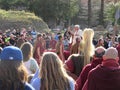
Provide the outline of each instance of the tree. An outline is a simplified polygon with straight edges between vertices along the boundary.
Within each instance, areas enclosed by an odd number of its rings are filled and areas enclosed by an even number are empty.
[[[27,10],[29,10],[27,11],[33,12],[38,16],[42,17],[46,22],[50,19],[48,18],[53,18],[58,22],[60,22],[62,20],[69,20],[71,18],[79,11],[78,0],[0,0],[0,8],[7,10],[12,9],[20,8],[21,7],[26,7],[21,9],[22,11],[22,9]]]
[[[91,23],[90,25],[91,21],[91,13],[92,15],[91,11],[92,13],[91,4],[91,0],[88,0],[88,27],[90,27]]]
[[[101,0],[101,5],[99,17],[99,23],[100,25],[104,25],[104,0]]]
[[[110,2],[112,3],[109,3],[106,7],[105,12],[105,16],[106,14],[105,20],[113,23],[113,25],[114,25],[116,21],[115,16],[116,12],[118,9],[119,7],[120,9],[120,2],[116,3]],[[120,26],[120,17],[117,22],[117,24],[119,24]]]
[[[11,9],[13,7],[17,8],[18,7],[23,7],[23,6],[28,8],[29,4],[29,0],[0,0],[0,8],[7,10]]]
[[[59,20],[64,19],[68,19],[72,17],[77,13],[79,9],[77,5],[77,0],[37,0],[33,2],[32,2],[30,6],[29,10],[35,12],[35,14],[41,16],[44,20],[48,20],[48,18],[54,18],[59,21]]]

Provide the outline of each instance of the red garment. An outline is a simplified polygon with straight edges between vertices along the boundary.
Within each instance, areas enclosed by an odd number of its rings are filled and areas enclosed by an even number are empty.
[[[52,39],[50,42],[50,48],[55,49],[56,43],[57,43],[56,40]]]
[[[70,51],[68,51],[64,50],[64,55],[66,61],[70,55]]]
[[[40,43],[37,43],[34,53],[34,57],[38,64],[40,64],[41,57],[42,55],[45,50],[46,49],[42,46],[42,42],[38,42]],[[40,49],[40,53],[41,55],[38,55],[37,50],[39,47]]]
[[[83,69],[80,75],[76,81],[76,87],[75,85],[76,90],[82,90],[82,88],[87,79],[87,78],[89,71],[96,67],[99,63],[100,65],[103,59],[101,58],[96,58],[98,59],[94,59],[91,63],[92,64],[87,64]]]
[[[104,60],[101,65],[99,65],[95,68],[90,71],[88,77],[88,82],[86,82],[82,90],[120,90],[120,67],[117,61],[112,59],[107,59],[109,60]]]
[[[74,65],[72,61],[73,60],[67,60],[65,63],[65,64],[68,68],[69,70],[67,71],[74,72]]]
[[[65,63],[67,67],[67,71],[69,71],[68,75],[69,74],[75,81],[77,79],[81,72],[83,68],[84,60],[84,56],[77,54],[72,54]]]

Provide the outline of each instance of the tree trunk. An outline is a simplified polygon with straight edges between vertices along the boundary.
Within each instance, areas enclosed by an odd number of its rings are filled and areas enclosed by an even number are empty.
[[[101,0],[101,6],[99,19],[100,23],[98,24],[103,25],[104,25],[104,0]]]
[[[91,5],[91,0],[88,0],[88,27],[92,26],[91,25],[90,22],[91,24],[91,10],[92,12]]]

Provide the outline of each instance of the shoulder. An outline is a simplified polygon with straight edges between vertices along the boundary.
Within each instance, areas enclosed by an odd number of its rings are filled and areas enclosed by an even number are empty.
[[[36,63],[36,60],[34,58],[30,58],[30,62],[32,63]]]
[[[71,78],[70,77],[69,82],[71,90],[74,90],[75,86],[75,81]]]
[[[78,31],[78,33],[82,33],[83,32],[80,28]]]
[[[96,67],[92,69],[89,73],[89,76],[93,76],[98,74],[101,69],[100,70],[101,66],[102,65],[97,65]]]
[[[25,84],[25,90],[35,90],[30,84],[26,83]]]
[[[83,70],[87,70],[91,69],[91,64],[87,64],[87,65],[83,67]]]
[[[34,79],[32,83],[32,84],[36,84],[40,83],[41,79],[38,77]]]
[[[39,90],[40,88],[41,79],[39,78],[37,78],[33,80],[31,84],[35,89],[35,90]]]

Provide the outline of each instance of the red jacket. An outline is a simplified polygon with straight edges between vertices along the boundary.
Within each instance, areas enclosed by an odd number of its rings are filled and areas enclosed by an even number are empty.
[[[76,87],[75,85],[76,90],[82,90],[82,88],[87,79],[87,78],[89,71],[96,67],[99,63],[100,65],[102,61],[102,58],[98,58],[94,60],[91,62],[91,64],[86,65],[83,69],[80,75],[76,81]]]
[[[99,65],[95,68],[90,71],[88,76],[88,80],[85,84],[82,90],[120,90],[120,67],[117,61],[112,59],[108,59],[110,60],[104,60],[101,65]]]

